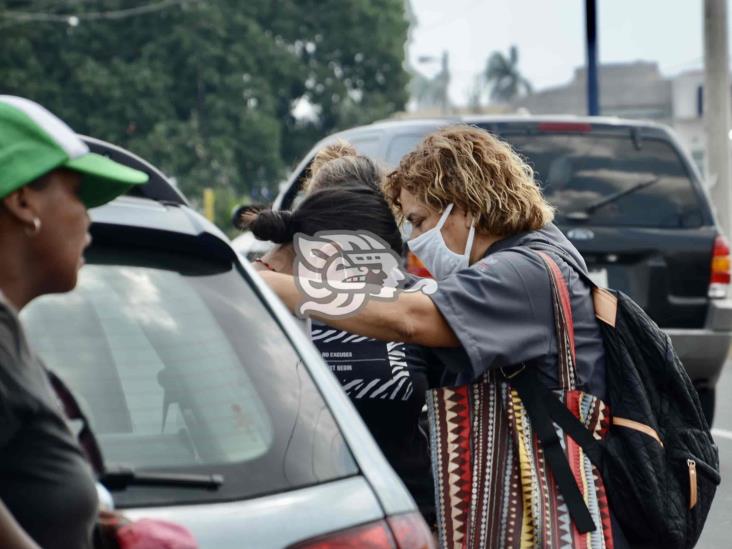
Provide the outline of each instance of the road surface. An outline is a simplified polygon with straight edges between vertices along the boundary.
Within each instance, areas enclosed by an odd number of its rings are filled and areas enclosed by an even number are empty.
[[[717,388],[717,403],[713,434],[720,450],[720,465],[722,482],[718,490],[703,533],[696,547],[702,549],[721,549],[732,548],[732,361],[728,361]]]

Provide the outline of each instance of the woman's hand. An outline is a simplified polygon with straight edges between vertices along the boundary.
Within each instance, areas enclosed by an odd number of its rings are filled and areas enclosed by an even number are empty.
[[[361,309],[349,316],[341,318],[332,318],[315,314],[311,316],[337,329],[385,341],[399,341],[431,347],[459,347],[460,343],[455,334],[431,299],[422,293],[401,293],[392,301],[368,300]],[[297,287],[293,276],[267,271],[262,271],[258,273],[285,304],[292,313],[296,311],[303,297]]]

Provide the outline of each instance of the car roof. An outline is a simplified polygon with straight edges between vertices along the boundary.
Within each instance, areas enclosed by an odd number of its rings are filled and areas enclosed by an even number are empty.
[[[138,196],[168,203],[189,205],[187,199],[177,188],[171,179],[147,161],[120,146],[92,137],[80,135],[81,140],[85,142],[92,152],[106,156],[113,160],[135,169],[145,172],[150,177],[146,184],[133,187],[127,195]]]
[[[150,199],[133,196],[122,196],[109,203],[89,211],[93,223],[100,223],[180,233],[192,236],[196,236],[205,233],[212,233],[226,239],[222,232],[212,223],[190,208],[183,205],[166,203]]]
[[[211,233],[228,241],[225,235],[212,223],[190,208],[187,200],[168,176],[144,159],[121,147],[100,139],[81,135],[81,139],[88,145],[91,151],[108,157],[126,166],[143,171],[149,176],[148,182],[143,185],[133,187],[128,193],[102,206],[90,210],[90,217],[94,223],[132,227],[171,232],[195,236],[205,233]]]
[[[228,260],[235,254],[230,246],[228,237],[214,224],[190,207],[185,197],[168,177],[147,161],[125,149],[102,140],[85,136],[80,136],[93,152],[106,156],[122,164],[146,172],[149,177],[148,183],[133,188],[127,193],[104,205],[90,210],[89,214],[92,221],[91,232],[95,240],[101,239],[106,242],[123,243],[127,245],[145,245],[170,250],[195,251]]]
[[[516,114],[484,115],[467,115],[425,118],[410,118],[381,120],[370,124],[356,127],[345,130],[336,135],[346,134],[357,131],[376,130],[383,131],[385,130],[411,128],[417,129],[422,128],[437,127],[450,124],[495,124],[532,125],[543,123],[590,124],[594,126],[601,126],[619,128],[642,128],[665,129],[664,125],[648,120],[629,119],[609,116],[548,115],[528,115]]]

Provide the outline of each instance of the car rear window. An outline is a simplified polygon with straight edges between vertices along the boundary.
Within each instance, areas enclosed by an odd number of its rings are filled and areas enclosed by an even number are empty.
[[[422,133],[409,133],[407,134],[397,135],[393,137],[388,146],[385,158],[385,162],[388,168],[396,168],[403,156],[415,149],[423,140],[426,134]]]
[[[305,486],[358,473],[356,466],[330,412],[291,343],[236,267],[223,269],[201,259],[169,253],[98,248],[88,254],[88,264],[81,270],[78,288],[69,294],[39,298],[22,312],[32,345],[50,367],[62,376],[74,390],[89,417],[109,467],[125,466],[144,471],[224,475],[221,489],[132,487],[113,494],[120,507],[238,499]]]
[[[588,133],[584,134],[531,134],[503,136],[532,166],[548,200],[557,208],[558,220],[565,223],[580,223],[587,222],[597,225],[676,228],[700,227],[704,222],[701,197],[693,184],[688,171],[675,149],[669,142],[658,139],[645,139],[636,146],[630,136],[607,136]]]
[[[369,133],[369,134],[354,136],[346,139],[357,151],[359,154],[370,157],[374,157],[378,155],[380,143],[380,133]]]

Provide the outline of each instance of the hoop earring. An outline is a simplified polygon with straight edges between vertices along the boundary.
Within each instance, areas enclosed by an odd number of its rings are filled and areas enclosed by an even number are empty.
[[[32,222],[33,224],[33,229],[25,228],[25,232],[28,237],[34,237],[39,234],[42,226],[41,220],[37,217],[34,217]]]

